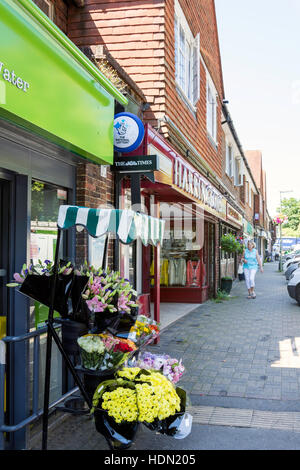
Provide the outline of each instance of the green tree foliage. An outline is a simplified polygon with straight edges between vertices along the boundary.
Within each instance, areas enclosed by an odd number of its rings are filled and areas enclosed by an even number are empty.
[[[292,231],[297,232],[299,233],[300,215],[300,200],[299,200],[295,198],[284,198],[281,204],[281,211],[279,207],[278,209],[278,213],[280,212],[288,217],[288,222],[284,224],[283,229],[288,229]]]

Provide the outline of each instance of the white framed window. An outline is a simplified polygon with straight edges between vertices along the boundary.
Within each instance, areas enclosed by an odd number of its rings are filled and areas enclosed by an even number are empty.
[[[247,181],[245,181],[245,201],[248,205],[249,201],[249,182]]]
[[[242,184],[241,164],[241,162],[239,156],[238,158],[235,158],[234,165],[234,182],[235,186],[241,186]]]
[[[212,81],[207,72],[207,130],[209,134],[216,143],[217,143],[217,93]]]
[[[174,23],[175,43],[175,80],[180,89],[192,105],[195,106],[200,97],[200,33],[195,38],[190,29],[187,21],[178,1],[179,0],[175,0],[175,19]]]
[[[249,202],[248,202],[250,209],[252,206],[252,190],[250,187],[249,194]]]
[[[50,0],[34,0],[34,2],[53,22],[54,16],[54,5],[52,1]]]
[[[233,150],[231,145],[230,144],[226,144],[226,172],[229,177],[232,177],[233,175]]]

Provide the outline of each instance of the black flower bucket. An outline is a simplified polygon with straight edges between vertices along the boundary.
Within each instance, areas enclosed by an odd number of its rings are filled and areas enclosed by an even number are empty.
[[[68,319],[66,320],[62,320],[62,329],[61,327],[62,335],[62,343],[65,350],[68,355],[76,356],[80,356],[80,348],[77,342],[78,338],[88,333],[88,329],[86,324],[74,321]]]
[[[130,330],[135,323],[138,315],[138,307],[133,307],[132,306],[130,314],[125,312],[121,314],[120,315],[120,321],[118,327],[118,332],[121,333],[129,333]]]
[[[94,394],[96,389],[101,382],[108,380],[112,380],[114,379],[116,370],[115,369],[111,369],[102,371],[93,371],[81,367],[76,369],[79,369],[82,373],[83,371],[83,380],[85,388],[85,389],[91,400],[92,402],[93,396]]]
[[[72,308],[73,312],[72,317],[74,320],[79,321],[86,322],[87,318],[82,306],[83,303],[82,294],[86,289],[89,280],[89,276],[84,276],[74,275],[72,287],[70,295],[72,304]]]
[[[133,443],[137,432],[139,427],[139,423],[137,422],[116,423],[116,422],[112,417],[108,415],[107,411],[102,410],[98,408],[94,411],[94,415],[96,430],[104,436],[111,450],[122,450],[129,449]]]
[[[46,306],[50,307],[51,301],[51,295],[54,279],[54,275],[48,276],[42,275],[28,274],[20,287],[19,292],[41,303]],[[60,313],[62,318],[68,318],[68,300],[72,285],[73,277],[73,273],[67,275],[58,275],[56,283],[54,298],[54,310]]]
[[[108,311],[103,311],[105,312],[101,312],[95,313],[95,327],[97,331],[95,332],[100,333],[101,333],[107,330],[114,334],[118,331],[118,328],[120,320],[120,315],[117,311],[112,313]]]
[[[81,316],[83,320],[88,326],[90,333],[96,334],[104,332],[109,329],[114,335],[117,330],[120,318],[120,314],[117,312],[111,312],[108,310],[101,312],[92,312],[89,308],[85,300],[82,299],[82,303]]]
[[[169,417],[163,420],[156,419],[153,423],[148,423],[144,422],[143,424],[149,429],[153,431],[173,437],[175,436],[179,429],[179,427],[184,419],[185,416],[187,399],[185,390],[181,389],[182,388],[177,387],[176,392],[180,398],[180,411]]]

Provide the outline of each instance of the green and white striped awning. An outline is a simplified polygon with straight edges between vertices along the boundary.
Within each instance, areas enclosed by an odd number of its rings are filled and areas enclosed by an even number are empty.
[[[63,205],[59,209],[58,221],[57,224],[60,229],[67,229],[75,225],[79,225],[85,227],[90,235],[94,237],[100,237],[107,233],[112,233],[116,235],[122,243],[129,244],[139,238],[146,247],[149,244],[156,246],[159,241],[162,245],[165,221],[160,219],[149,216],[129,210],[105,209],[93,209],[75,206]]]

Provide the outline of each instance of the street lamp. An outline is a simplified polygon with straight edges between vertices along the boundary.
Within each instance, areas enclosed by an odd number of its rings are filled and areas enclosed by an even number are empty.
[[[279,270],[281,273],[282,269],[282,222],[280,225],[280,253]],[[280,195],[280,215],[282,211],[282,200],[281,195],[285,193],[292,193],[293,191],[291,190],[289,191],[279,191]]]

